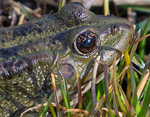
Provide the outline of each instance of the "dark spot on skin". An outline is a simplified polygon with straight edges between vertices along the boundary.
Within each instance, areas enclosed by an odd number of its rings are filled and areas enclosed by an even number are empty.
[[[50,96],[51,89],[50,91],[51,83],[51,82],[46,79],[44,82],[43,86],[42,87],[42,91],[45,91],[43,92],[47,94],[47,98],[48,97]],[[50,77],[48,74],[48,79]]]
[[[25,25],[21,27],[19,27],[13,30],[13,34],[14,38],[12,39],[15,39],[15,37],[20,36],[26,36],[28,34],[32,33],[32,31],[37,31],[38,33],[42,33],[43,32],[42,28],[41,28],[38,23],[38,25],[34,24],[29,24],[31,25],[27,24],[29,25]],[[41,24],[40,23],[40,25],[41,25]],[[38,26],[39,26],[39,27],[38,28]]]
[[[20,34],[23,36],[27,36],[25,35],[29,32],[27,32],[27,28],[25,27],[21,27],[20,30]]]
[[[44,24],[42,22],[38,22],[36,23],[38,26],[42,26]]]
[[[36,25],[32,25],[31,29],[32,27],[32,30],[36,30],[38,33],[42,33],[43,32],[41,28],[42,27],[37,27]]]
[[[4,39],[0,42],[4,43],[6,41]]]
[[[37,30],[39,34],[43,32],[44,31],[40,28],[37,29]]]
[[[8,48],[6,49],[0,49],[0,57],[6,59],[12,56],[16,56],[17,54],[17,50],[12,48]]]
[[[12,78],[14,74],[15,75],[21,73],[24,69],[28,69],[28,71],[32,71],[33,68],[32,67],[39,62],[50,61],[48,60],[53,58],[51,58],[46,54],[42,54],[44,53],[38,55],[26,56],[27,57],[23,56],[17,58],[17,59],[15,58],[10,61],[6,61],[1,63],[0,66],[0,76],[2,76],[4,78]]]

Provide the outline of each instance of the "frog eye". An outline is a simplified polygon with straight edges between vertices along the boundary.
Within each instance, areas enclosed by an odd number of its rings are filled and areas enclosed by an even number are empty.
[[[98,47],[98,36],[93,31],[89,30],[86,31],[81,33],[77,36],[77,37],[73,44],[75,45],[73,45],[75,50],[76,51],[80,54],[83,55],[87,54],[91,54],[91,53],[95,52],[95,51]]]

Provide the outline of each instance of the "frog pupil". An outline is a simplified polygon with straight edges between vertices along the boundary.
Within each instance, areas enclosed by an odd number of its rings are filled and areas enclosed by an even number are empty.
[[[93,40],[92,38],[88,38],[84,41],[84,45],[87,46],[92,44]]]

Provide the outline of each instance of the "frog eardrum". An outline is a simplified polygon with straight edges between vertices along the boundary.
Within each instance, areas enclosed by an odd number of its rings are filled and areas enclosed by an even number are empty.
[[[98,47],[98,35],[94,32],[90,30],[87,30],[79,34],[73,44],[73,49],[74,47],[75,51],[81,55],[88,55],[94,53]]]

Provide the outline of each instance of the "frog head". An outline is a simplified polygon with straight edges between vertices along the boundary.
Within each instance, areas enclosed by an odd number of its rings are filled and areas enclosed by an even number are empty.
[[[65,79],[67,80],[67,84],[69,91],[73,91],[73,90],[77,89],[77,76],[79,75],[82,84],[90,79],[91,81],[93,69],[95,59],[99,56],[100,56],[100,60],[99,61],[108,65],[109,66],[111,66],[114,60],[120,58],[122,54],[126,51],[129,45],[133,38],[134,34],[134,29],[132,23],[127,20],[127,19],[116,17],[112,15],[105,16],[93,14],[93,13],[89,11],[82,5],[78,3],[73,3],[71,4],[65,5],[55,16],[59,19],[61,19],[67,27],[67,28],[63,30],[63,37],[62,34],[60,39],[63,44],[62,50],[59,54],[59,55],[57,62],[56,61],[57,67],[53,72],[58,75],[55,77],[60,77]],[[103,64],[99,64],[99,67],[97,72],[97,76],[101,74],[103,71]],[[85,88],[84,86],[81,88]]]

